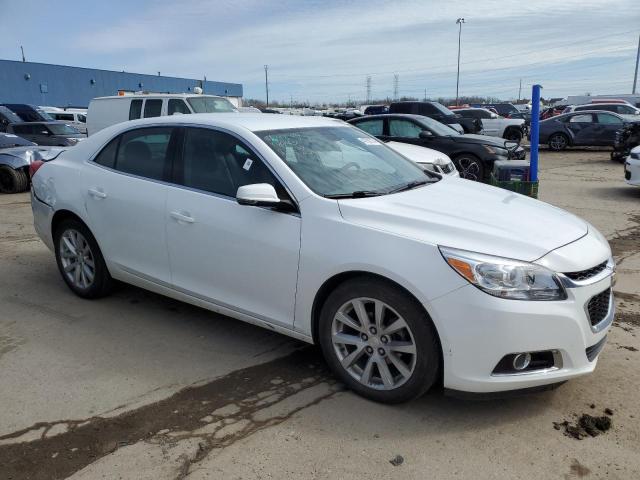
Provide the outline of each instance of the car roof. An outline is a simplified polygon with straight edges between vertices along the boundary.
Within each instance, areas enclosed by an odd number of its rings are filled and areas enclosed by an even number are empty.
[[[356,120],[363,121],[368,119],[389,118],[409,118],[419,120],[429,117],[422,116],[424,115],[411,114],[393,113],[388,114],[383,114],[369,115],[361,117],[357,117],[356,119],[351,119],[347,122],[352,123],[357,123]]]
[[[96,97],[92,100],[119,99],[128,99],[159,98],[181,98],[204,97],[225,98],[219,95],[204,94],[186,93],[153,93],[138,93],[122,95],[106,96],[100,97]]]
[[[627,103],[604,102],[600,103],[599,101],[598,103],[594,103],[577,105],[573,106],[574,109],[580,107],[584,107],[603,106],[627,106],[632,107],[634,106]],[[638,107],[633,107],[636,108]]]
[[[333,127],[346,126],[346,123],[339,119],[317,116],[277,115],[266,115],[262,113],[231,113],[204,113],[155,117],[137,120],[120,124],[124,127],[132,125],[140,126],[149,125],[167,125],[196,124],[205,126],[232,127],[239,127],[251,131],[322,127]]]

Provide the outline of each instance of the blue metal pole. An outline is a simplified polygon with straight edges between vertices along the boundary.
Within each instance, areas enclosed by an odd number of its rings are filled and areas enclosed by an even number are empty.
[[[532,102],[531,121],[530,154],[530,173],[531,177],[529,181],[533,182],[538,181],[538,161],[539,139],[539,126],[540,104],[540,92],[543,86],[536,84],[532,88]]]

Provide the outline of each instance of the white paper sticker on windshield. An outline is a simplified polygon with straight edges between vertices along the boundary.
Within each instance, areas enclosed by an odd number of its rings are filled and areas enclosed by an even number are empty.
[[[249,171],[253,162],[251,159],[246,159],[245,164],[244,162],[243,168],[245,171]]]
[[[17,138],[17,135],[11,134],[5,134],[5,137],[16,138]]]
[[[376,140],[372,138],[364,137],[358,137],[358,140],[367,145],[381,145],[381,143]]]

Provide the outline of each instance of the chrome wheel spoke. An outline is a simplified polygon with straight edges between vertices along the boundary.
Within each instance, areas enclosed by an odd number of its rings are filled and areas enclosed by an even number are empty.
[[[77,255],[77,251],[75,243],[68,237],[64,236],[63,239],[62,239],[69,253],[70,252],[73,256]]]
[[[343,324],[348,326],[353,329],[359,331],[364,331],[364,328],[353,320],[352,318],[345,314],[341,312],[337,312],[339,313],[336,316],[336,320],[337,320]]]
[[[360,379],[360,382],[368,386],[371,380],[371,379],[374,362],[372,357],[369,357],[366,364]]]
[[[395,352],[406,353],[416,355],[416,350],[415,346],[412,342],[398,341],[392,341],[387,346],[390,351]]]
[[[85,263],[83,266],[83,273],[87,281],[88,282],[92,282],[93,280],[94,275],[92,269]]]
[[[384,305],[382,302],[378,301],[374,301],[374,322],[377,329],[380,330],[383,328],[383,324],[382,324],[384,316]]]
[[[401,330],[408,327],[406,323],[403,319],[399,317],[390,325],[383,329],[383,333],[387,335],[390,335]]]
[[[385,360],[383,358],[377,360],[376,363],[379,372],[384,385],[388,390],[394,386],[394,381],[393,377]]]
[[[365,328],[369,327],[370,323],[369,318],[365,309],[364,304],[360,299],[352,301],[353,308],[362,327]]]
[[[403,377],[408,378],[411,372],[409,368],[406,366],[402,360],[392,353],[388,356],[388,357],[392,363]]]
[[[358,348],[357,348],[352,352],[346,356],[341,360],[341,363],[344,368],[348,368],[352,366],[359,358],[364,352],[364,348],[360,347]]]
[[[342,333],[334,334],[332,339],[334,344],[343,345],[352,345],[360,347],[364,347],[364,342],[359,336]]]

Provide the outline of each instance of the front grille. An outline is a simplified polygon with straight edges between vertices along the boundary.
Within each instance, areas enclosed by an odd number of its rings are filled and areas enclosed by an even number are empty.
[[[611,295],[611,290],[610,288],[592,297],[589,301],[587,308],[591,325],[594,326],[601,322],[606,316],[609,310],[610,299]]]
[[[605,261],[593,267],[582,271],[564,273],[564,275],[571,279],[575,281],[579,281],[586,280],[598,274],[604,270],[607,265],[607,261]]]

